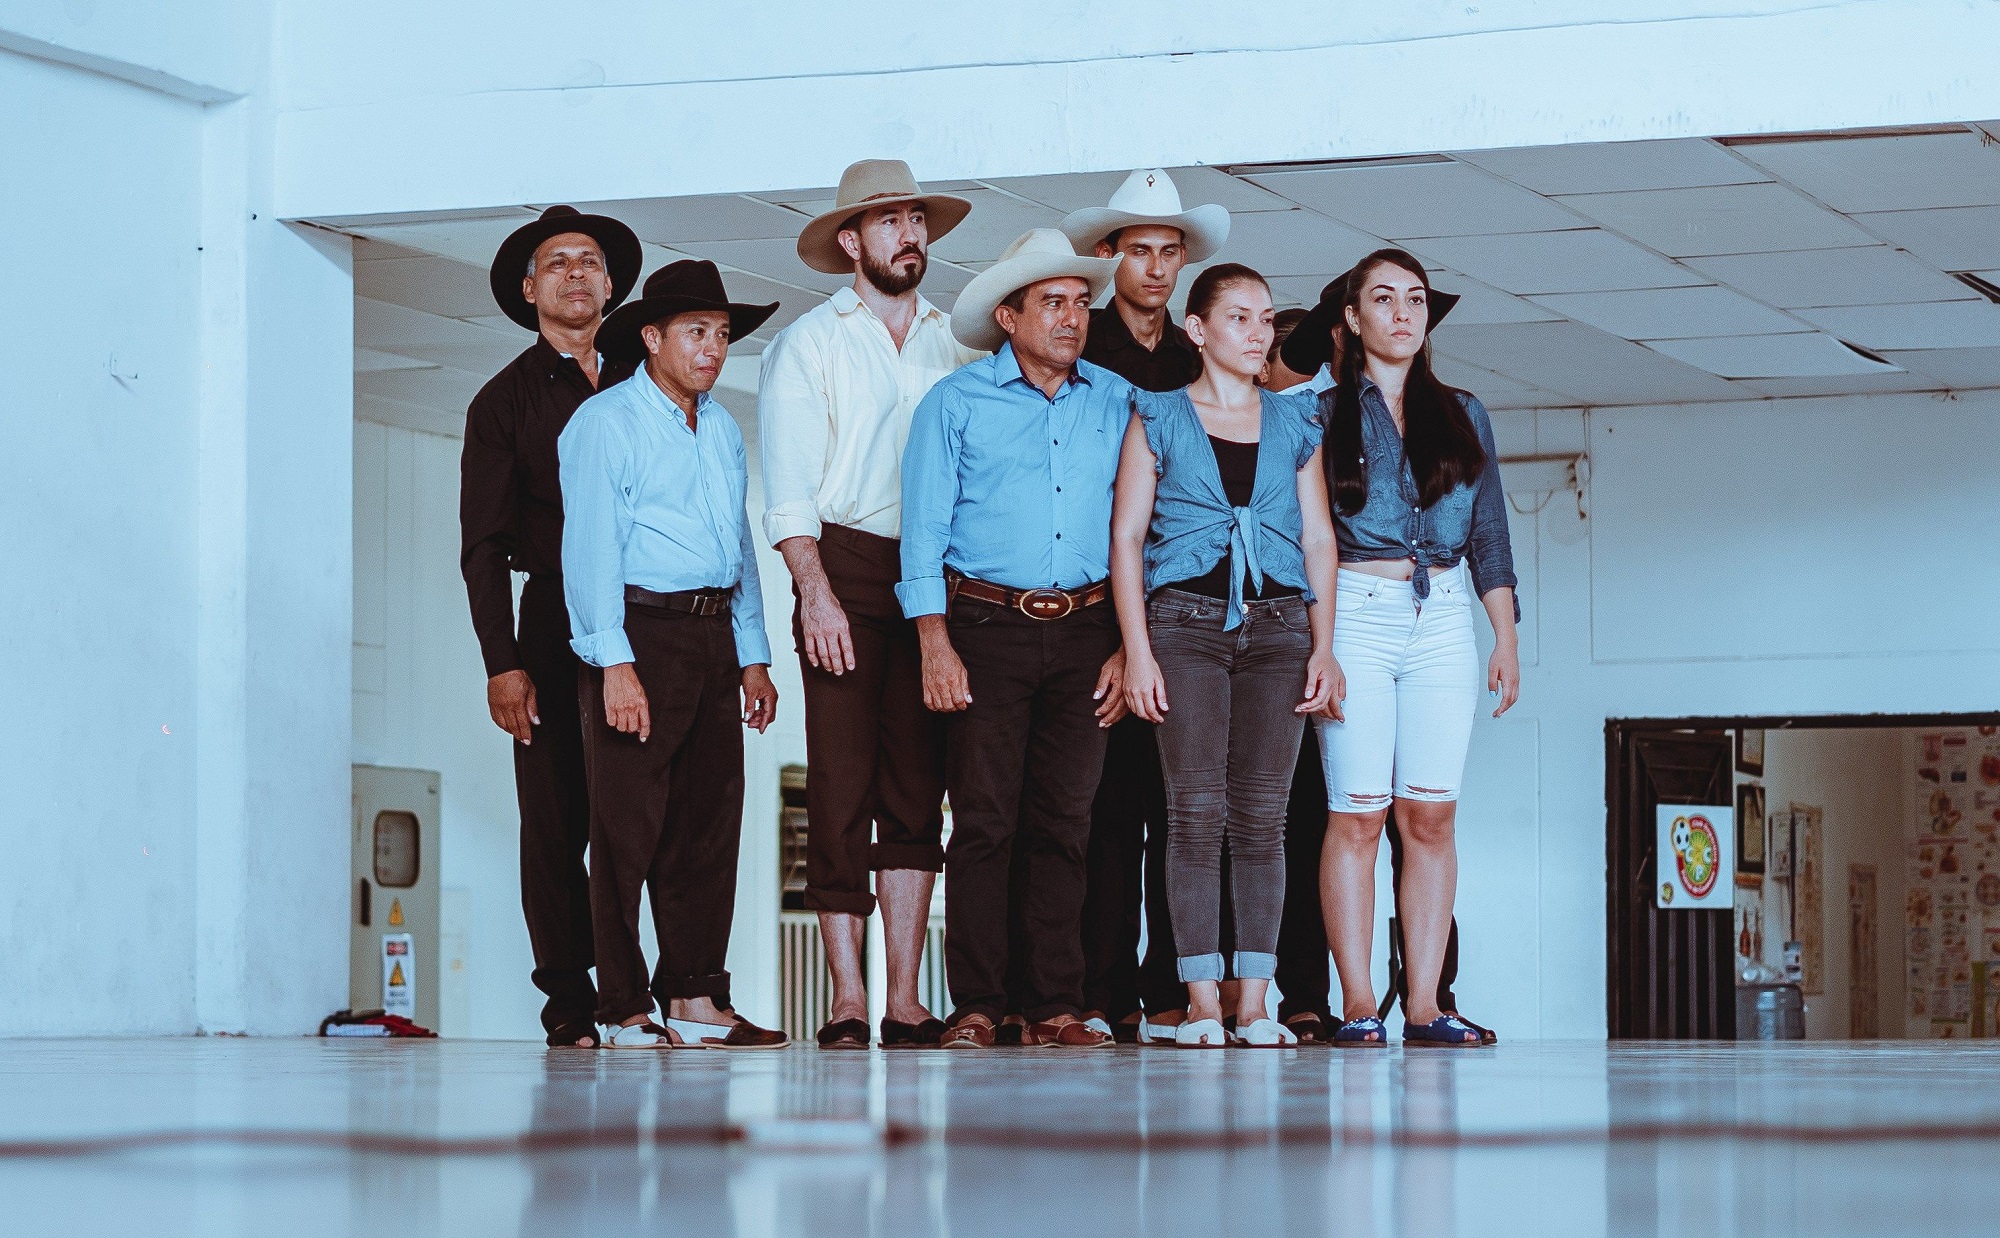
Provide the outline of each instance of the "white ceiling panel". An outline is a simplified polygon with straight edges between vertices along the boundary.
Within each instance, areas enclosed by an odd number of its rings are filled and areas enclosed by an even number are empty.
[[[981,188],[966,191],[962,195],[973,202],[972,210],[965,220],[944,237],[933,241],[930,252],[949,261],[964,258],[993,258],[1024,232],[1036,227],[1057,227],[1063,214],[1041,205],[1025,201],[992,189]]]
[[[462,437],[464,428],[464,406],[453,409],[427,406],[358,393],[354,402],[354,414],[356,418],[384,425],[455,438]]]
[[[1820,397],[1937,390],[1938,382],[1927,377],[1906,372],[1881,372],[1876,373],[1833,376],[1743,380],[1736,385],[1746,390],[1773,397]]]
[[[1220,260],[1246,264],[1268,277],[1317,276],[1320,285],[1374,249],[1382,247],[1382,240],[1309,211],[1295,209],[1279,212],[1262,212],[1233,218],[1230,240],[1216,257]],[[1183,274],[1183,284],[1192,277]]]
[[[1907,350],[2000,347],[2000,305],[1979,301],[1870,306],[1800,310],[1798,316],[1850,342],[1876,350]]]
[[[464,410],[486,380],[483,376],[437,366],[422,369],[373,372],[355,375],[355,391],[359,393],[436,408]]]
[[[1553,230],[1577,227],[1580,220],[1549,200],[1463,163],[1440,162],[1330,168],[1251,175],[1250,180],[1316,211],[1371,234],[1396,239]]]
[[[828,294],[852,282],[852,276],[823,274],[806,267],[797,256],[795,238],[753,240],[684,242],[679,248],[693,255],[779,282]]]
[[[539,216],[539,212],[521,208],[495,214],[430,221],[354,225],[347,229],[358,234],[423,252],[442,255],[487,270],[505,236]]]
[[[1579,402],[1574,397],[1535,387],[1437,351],[1434,355],[1434,369],[1438,377],[1447,384],[1473,393],[1490,409],[1506,409],[1573,406]]]
[[[1213,167],[1183,167],[1167,170],[1186,209],[1214,202],[1234,213],[1292,209],[1293,202]],[[1094,206],[1103,206],[1131,172],[1118,171],[991,179],[989,184],[1030,199],[1063,213]]]
[[[1963,390],[2000,387],[2000,347],[1891,352],[1883,354],[1907,369],[1933,378],[1950,388]]]
[[[516,327],[512,335],[485,341],[406,343],[393,346],[397,352],[428,363],[482,376],[482,380],[495,374],[511,362],[534,341],[532,336]]]
[[[1858,222],[1885,239],[1944,270],[1970,270],[2000,266],[2000,205],[1864,214],[1856,216]]]
[[[1775,183],[1580,195],[1559,199],[1564,205],[1662,253],[1675,257],[1871,245],[1875,239],[1838,213],[1825,209],[1797,192]]]
[[[487,268],[441,257],[425,256],[355,262],[354,277],[356,295],[370,299],[390,302],[449,317],[466,318],[492,314],[497,307],[489,284]]]
[[[1687,259],[1687,265],[1758,300],[1785,308],[1878,304],[1965,299],[1974,296],[1970,289],[1900,250],[1879,246],[1723,256]]]
[[[354,369],[356,373],[422,368],[436,363],[426,360],[387,353],[366,348],[356,347],[354,357]]]
[[[1440,330],[1449,331],[1453,326],[1517,322],[1554,321],[1562,316],[1528,300],[1498,290],[1454,270],[1438,267],[1429,272],[1433,285],[1442,291],[1454,293],[1462,297]]]
[[[1969,131],[1942,134],[1860,137],[1750,144],[1738,148],[1739,154],[1836,209],[1848,213],[1984,205],[2000,202],[2000,148],[1987,144],[1977,132]]]
[[[795,238],[807,220],[806,215],[749,195],[712,195],[698,197],[649,199],[578,204],[580,210],[608,215],[626,223],[645,241],[673,246],[688,241]]]
[[[1504,375],[1520,383],[1569,394],[1589,404],[1635,404],[1738,399],[1728,382],[1637,345],[1575,322],[1553,322],[1453,327],[1450,323],[1438,334],[1438,351]]]
[[[1504,291],[1520,295],[1702,285],[1708,281],[1625,240],[1596,228],[1571,231],[1429,239],[1411,244],[1420,257],[1445,265]]]
[[[1535,298],[1535,302],[1568,317],[1630,340],[1655,340],[1731,334],[1767,334],[1805,330],[1803,322],[1751,300],[1729,289],[1717,287],[1691,287],[1545,295]]]
[[[1769,175],[1739,159],[1727,149],[1703,138],[1590,144],[1455,153],[1455,157],[1505,177],[1545,196],[1696,186],[1745,184],[1769,180]]]
[[[493,345],[497,342],[512,345],[516,353],[533,341],[530,334],[510,324],[509,332],[499,332],[459,320],[426,313],[403,306],[357,297],[355,303],[355,345],[408,356],[413,347],[429,344]]]
[[[1654,341],[1647,346],[1660,353],[1722,377],[1736,379],[1792,378],[1879,373],[1892,368],[1875,363],[1847,348],[1831,336],[1815,332],[1776,335],[1734,335]]]

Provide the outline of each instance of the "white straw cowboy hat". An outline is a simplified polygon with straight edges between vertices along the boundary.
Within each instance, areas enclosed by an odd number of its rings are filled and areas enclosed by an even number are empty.
[[[808,221],[798,240],[797,251],[802,261],[813,270],[829,274],[852,274],[855,263],[838,244],[838,233],[850,218],[870,208],[916,202],[925,208],[929,241],[935,242],[964,220],[972,206],[967,199],[945,194],[926,194],[919,187],[906,163],[900,160],[863,160],[849,166],[842,175],[834,208]]]
[[[1008,340],[993,316],[999,305],[1016,291],[1043,281],[1060,278],[1077,278],[1088,282],[1092,302],[1109,286],[1120,259],[1079,256],[1064,233],[1054,228],[1035,228],[1010,243],[993,266],[978,274],[959,294],[950,318],[953,335],[965,346],[993,353]]]
[[[1104,207],[1083,208],[1066,215],[1060,226],[1079,254],[1094,254],[1095,246],[1120,229],[1132,226],[1161,226],[1177,228],[1182,231],[1188,262],[1203,262],[1217,252],[1226,241],[1231,226],[1227,208],[1215,203],[1184,210],[1175,184],[1162,168],[1133,171]]]

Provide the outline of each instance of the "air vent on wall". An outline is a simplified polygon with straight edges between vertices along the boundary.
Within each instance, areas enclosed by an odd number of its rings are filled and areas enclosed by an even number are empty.
[[[2000,286],[1976,273],[1967,271],[1949,273],[1956,279],[1989,301],[2000,305]]]

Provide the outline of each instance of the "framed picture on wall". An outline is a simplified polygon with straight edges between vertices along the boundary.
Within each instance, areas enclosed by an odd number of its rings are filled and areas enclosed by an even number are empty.
[[[1737,851],[1736,870],[1739,874],[1763,874],[1766,868],[1765,797],[1762,784],[1744,783],[1736,788]]]
[[[1759,729],[1738,728],[1735,733],[1735,765],[1738,772],[1755,777],[1762,777],[1764,770],[1764,731]]]

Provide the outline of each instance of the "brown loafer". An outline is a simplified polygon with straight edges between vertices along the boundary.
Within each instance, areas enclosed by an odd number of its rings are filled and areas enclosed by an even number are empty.
[[[1093,1028],[1081,1020],[1064,1023],[1044,1022],[1027,1024],[1023,1032],[1023,1045],[1074,1048],[1096,1048],[1114,1044],[1112,1035]]]
[[[969,1018],[948,1028],[940,1038],[939,1047],[946,1049],[987,1049],[993,1047],[995,1040],[995,1028],[984,1020]]]
[[[723,1025],[668,1018],[665,1023],[678,1042],[671,1047],[691,1049],[776,1049],[790,1045],[789,1035],[782,1031],[761,1028],[737,1016],[731,1024]]]

